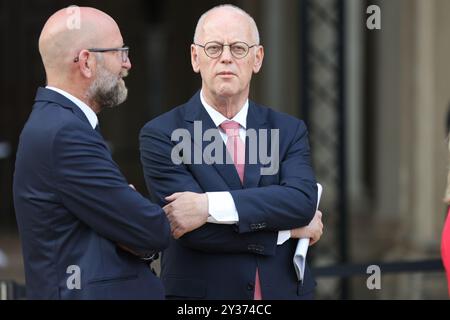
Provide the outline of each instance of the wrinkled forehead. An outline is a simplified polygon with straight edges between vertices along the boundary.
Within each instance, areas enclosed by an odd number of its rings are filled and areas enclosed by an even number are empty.
[[[237,13],[230,12],[226,14],[212,13],[206,18],[200,33],[200,39],[204,41],[202,42],[217,41],[224,43],[230,43],[240,41],[242,41],[250,44],[254,42],[251,25],[249,18]]]

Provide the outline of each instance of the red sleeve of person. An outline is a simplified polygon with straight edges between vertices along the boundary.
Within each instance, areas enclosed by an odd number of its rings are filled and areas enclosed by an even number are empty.
[[[447,216],[442,234],[441,247],[441,253],[442,259],[447,275],[447,280],[449,291],[449,297],[450,295],[450,214],[449,216],[450,210],[450,206],[448,208]],[[449,206],[450,204],[450,169],[448,175],[448,179],[447,188],[444,200]],[[450,153],[450,106],[447,115],[447,130],[449,151]],[[450,156],[449,159],[450,161]]]
[[[442,258],[447,275],[447,280],[449,287],[449,297],[450,295],[450,222],[449,215],[447,212],[447,218],[444,227],[442,237],[441,248]]]

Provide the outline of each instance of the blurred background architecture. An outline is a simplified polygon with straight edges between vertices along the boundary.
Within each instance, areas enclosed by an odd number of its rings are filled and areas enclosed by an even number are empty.
[[[110,14],[118,23],[130,52],[133,68],[127,80],[130,96],[127,102],[112,112],[106,110],[100,117],[103,134],[112,147],[113,156],[130,182],[142,193],[146,191],[139,159],[138,132],[147,121],[189,99],[200,87],[200,78],[191,70],[189,49],[197,20],[204,11],[220,3],[232,3],[249,12],[257,22],[266,54],[262,72],[253,79],[251,93],[252,100],[304,119],[309,127],[314,166],[318,179],[325,187],[320,209],[324,212],[325,236],[310,252],[314,268],[350,266],[390,263],[420,262],[418,270],[382,274],[381,290],[368,290],[366,282],[369,275],[363,272],[351,277],[318,277],[318,299],[447,299],[445,275],[438,266],[440,237],[446,211],[443,201],[448,163],[445,123],[450,97],[450,21],[446,15],[450,10],[450,0],[237,0],[233,1],[199,0],[127,0],[102,1],[86,0],[75,2],[80,6],[93,6]],[[34,0],[0,0],[0,95],[2,99],[0,106],[0,279],[24,283],[23,267],[12,198],[12,177],[19,134],[30,112],[37,86],[45,86],[45,75],[38,51],[38,37],[43,24],[54,11],[74,3],[70,1]],[[381,29],[367,29],[367,7],[377,5],[380,9]]]

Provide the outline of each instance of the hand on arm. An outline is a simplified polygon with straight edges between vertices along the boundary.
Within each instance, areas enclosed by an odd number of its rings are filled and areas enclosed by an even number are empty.
[[[170,223],[172,233],[175,239],[178,239],[187,233],[199,228],[207,222],[208,214],[208,196],[204,193],[183,192],[181,193],[177,193],[165,198],[169,203],[163,208]]]
[[[316,211],[314,218],[312,220],[308,226],[303,227],[292,230],[291,231],[291,238],[298,238],[296,239],[305,238],[310,238],[311,240],[310,245],[314,245],[317,241],[319,241],[321,237],[323,232],[322,213],[321,211]]]

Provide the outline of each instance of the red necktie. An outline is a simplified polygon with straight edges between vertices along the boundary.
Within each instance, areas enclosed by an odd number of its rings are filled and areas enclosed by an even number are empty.
[[[239,135],[240,124],[234,121],[224,121],[220,126],[224,131],[226,133],[227,137],[226,147],[232,158],[242,184],[244,180],[245,160],[245,145]],[[256,269],[255,284],[254,300],[262,300],[261,288],[258,269]]]
[[[224,131],[228,137],[227,139],[226,146],[229,153],[230,154],[239,176],[242,184],[244,180],[245,160],[245,144],[241,139],[239,135],[240,124],[234,121],[224,121],[220,126]]]

